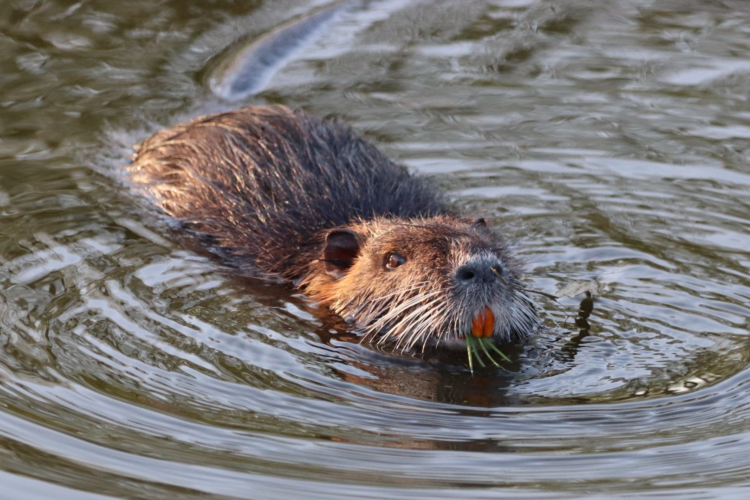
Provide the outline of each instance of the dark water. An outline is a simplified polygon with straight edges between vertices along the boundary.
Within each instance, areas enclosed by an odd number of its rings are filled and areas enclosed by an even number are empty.
[[[572,324],[581,297],[561,299],[562,309],[541,298],[548,329],[516,352],[508,371],[484,370],[472,377],[461,362],[399,357],[373,350],[286,287],[239,280],[212,260],[172,242],[167,229],[144,215],[115,174],[146,131],[198,112],[226,107],[208,90],[220,64],[215,56],[243,35],[250,44],[289,20],[318,10],[325,2],[279,1],[4,0],[0,19],[0,499],[589,498],[636,496],[667,498],[745,498],[750,492],[750,194],[750,4],[743,1],[414,1],[374,0],[357,4],[311,39],[269,79],[253,102],[283,103],[323,115],[341,117],[411,169],[434,176],[462,210],[484,216],[518,241],[517,251],[527,261],[529,285],[553,294],[569,284],[585,283],[599,294],[588,331]]]

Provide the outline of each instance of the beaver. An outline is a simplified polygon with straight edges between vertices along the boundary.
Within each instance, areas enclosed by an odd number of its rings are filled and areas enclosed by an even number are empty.
[[[484,219],[459,216],[427,179],[409,173],[344,124],[280,106],[253,106],[200,117],[156,133],[141,144],[128,168],[134,186],[204,246],[244,274],[290,282],[315,300],[365,331],[404,349],[429,346],[463,347],[467,333],[505,343],[527,336],[538,324],[536,310],[520,280],[522,271],[504,239],[488,227]]]

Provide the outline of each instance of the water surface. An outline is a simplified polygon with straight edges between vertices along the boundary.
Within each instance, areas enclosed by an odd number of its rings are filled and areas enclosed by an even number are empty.
[[[750,343],[748,336],[750,309],[750,103],[750,4],[737,1],[365,1],[349,6],[264,79],[256,96],[230,104],[212,95],[210,83],[226,57],[287,23],[320,13],[327,3],[292,0],[232,2],[8,0],[0,15],[0,499],[26,499],[607,498],[632,495],[666,498],[743,498],[750,490]],[[147,214],[129,192],[119,168],[148,132],[198,113],[249,103],[279,103],[343,119],[413,171],[434,177],[462,211],[482,216],[511,237],[528,270],[528,285],[550,293],[579,282],[598,292],[588,329],[572,321],[582,296],[561,298],[559,307],[540,297],[547,329],[526,345],[508,348],[514,363],[471,375],[461,358],[398,356],[359,343],[358,335],[287,287],[238,278],[210,257],[175,242],[165,224]]]

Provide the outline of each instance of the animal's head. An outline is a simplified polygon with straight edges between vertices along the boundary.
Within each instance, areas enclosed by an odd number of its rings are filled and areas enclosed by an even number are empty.
[[[318,270],[321,277],[309,281],[308,289],[313,296],[329,305],[336,312],[371,333],[382,333],[384,340],[394,340],[402,348],[435,344],[453,347],[464,346],[463,336],[473,331],[475,336],[493,337],[497,341],[507,341],[523,336],[536,327],[538,321],[534,306],[522,288],[518,267],[501,238],[488,228],[484,220],[442,216],[407,220],[378,219],[331,230],[326,235]]]

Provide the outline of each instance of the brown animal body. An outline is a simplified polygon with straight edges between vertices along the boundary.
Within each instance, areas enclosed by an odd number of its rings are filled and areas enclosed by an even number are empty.
[[[423,345],[461,346],[463,336],[472,331],[472,322],[486,325],[484,335],[503,342],[527,335],[538,324],[535,309],[521,286],[519,269],[502,238],[486,227],[484,220],[457,216],[427,180],[410,175],[345,125],[282,107],[246,107],[239,110],[202,117],[156,133],[139,147],[129,168],[134,186],[205,246],[244,273],[292,282],[313,298],[367,331],[397,342],[401,348]]]

